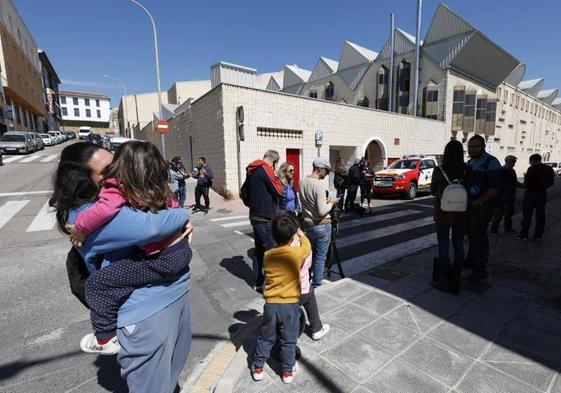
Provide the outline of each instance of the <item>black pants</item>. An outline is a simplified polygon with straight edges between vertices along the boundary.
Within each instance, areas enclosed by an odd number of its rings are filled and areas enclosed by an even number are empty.
[[[489,202],[478,208],[473,208],[470,215],[468,227],[469,250],[468,252],[467,259],[468,263],[472,263],[477,269],[486,269],[489,257],[489,245],[488,230],[490,221],[494,212],[493,202]]]
[[[264,253],[273,248],[276,244],[272,236],[272,229],[270,220],[265,222],[252,222],[255,246],[255,255],[253,261],[253,273],[256,287],[261,287],[264,283],[265,280],[263,268]]]
[[[133,256],[115,261],[108,266],[92,273],[86,281],[85,292],[87,302],[90,307],[90,317],[95,334],[98,339],[112,338],[116,335],[117,321],[117,313],[119,308],[133,292],[137,288],[175,278],[189,271],[189,263],[192,256],[192,252],[186,239],[165,249],[161,252],[153,256],[146,256],[140,251]]]
[[[506,201],[496,208],[493,218],[492,218],[490,231],[496,233],[498,232],[501,220],[504,218],[504,228],[506,232],[513,230],[512,221],[512,217],[514,213],[514,201]]]
[[[313,286],[310,286],[310,292],[306,294],[302,294],[300,297],[300,305],[304,307],[310,326],[312,333],[316,333],[322,329],[322,324],[320,319],[318,306]]]
[[[521,237],[528,237],[528,233],[531,225],[533,211],[536,210],[536,223],[534,231],[534,237],[541,238],[545,228],[545,209],[547,197],[547,192],[539,193],[526,191],[524,195],[523,204],[523,216],[520,234]]]
[[[370,184],[364,184],[360,186],[361,198],[360,196],[361,205],[365,199],[367,200],[368,204],[368,206],[370,206],[371,200],[371,195],[372,185]]]
[[[353,209],[357,195],[358,187],[358,185],[349,185],[347,189],[347,197],[345,201],[345,210],[349,211]]]
[[[209,209],[210,202],[209,197],[209,188],[210,187],[206,186],[197,185],[195,188],[195,200],[196,208],[201,208],[201,202],[200,204],[201,195],[204,199],[205,203],[205,209]]]
[[[74,295],[85,307],[89,309],[89,306],[86,300],[85,291],[85,287],[86,281],[90,274],[81,255],[75,247],[72,247],[67,256],[66,265],[69,282],[71,291]]]

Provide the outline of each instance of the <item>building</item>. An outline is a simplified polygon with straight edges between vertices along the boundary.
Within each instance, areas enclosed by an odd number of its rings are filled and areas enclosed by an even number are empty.
[[[157,91],[151,93],[147,93],[122,96],[119,105],[119,118],[122,130],[126,130],[124,135],[134,137],[135,132],[139,131],[149,124],[160,111]],[[162,104],[166,104],[179,105],[189,100],[195,100],[210,90],[210,80],[200,80],[198,81],[182,81],[174,83],[167,91],[161,93],[161,98]]]
[[[65,127],[78,128],[82,126],[89,126],[98,129],[110,129],[109,123],[111,110],[110,105],[110,98],[106,95],[96,93],[65,91],[59,91],[62,117],[62,125]]]
[[[0,134],[9,129],[26,130],[36,130],[40,128],[41,118],[46,115],[44,92],[42,81],[42,68],[37,45],[33,37],[11,1],[7,0],[0,0],[0,76],[3,93],[0,102],[2,109],[0,123]]]
[[[39,57],[41,64],[41,74],[42,78],[46,113],[44,118],[42,120],[39,129],[45,132],[53,130],[60,130],[61,126],[62,116],[59,101],[59,85],[61,82],[56,72],[45,51],[39,48]]]
[[[214,188],[225,195],[236,196],[245,176],[244,168],[270,148],[278,149],[282,160],[293,161],[298,176],[311,170],[312,160],[319,155],[328,156],[332,164],[340,156],[348,166],[357,158],[366,157],[374,168],[382,168],[406,154],[441,155],[447,141],[454,138],[464,143],[476,133],[485,137],[489,151],[500,159],[509,154],[518,155],[521,173],[530,154],[539,153],[546,159],[561,160],[561,102],[556,89],[544,89],[543,80],[523,81],[526,66],[445,5],[440,4],[420,45],[419,79],[415,80],[415,52],[417,41],[414,36],[398,28],[393,31],[394,41],[387,39],[377,52],[348,41],[344,42],[339,60],[320,57],[312,71],[293,64],[284,66],[283,72],[257,75],[256,69],[223,62],[211,66],[211,90],[197,99],[184,102],[175,109],[169,119],[171,131],[166,137],[166,157],[181,155],[186,163],[194,164],[198,156],[206,156],[215,173]],[[160,145],[160,136],[154,132],[153,121],[138,130],[137,137]],[[413,116],[415,103],[414,84],[418,83],[417,116]]]

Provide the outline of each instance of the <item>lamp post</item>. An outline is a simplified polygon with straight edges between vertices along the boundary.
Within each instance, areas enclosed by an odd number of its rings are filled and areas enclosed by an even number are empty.
[[[163,110],[161,98],[161,85],[160,80],[159,57],[159,53],[156,27],[154,19],[147,9],[141,4],[135,0],[128,0],[130,1],[142,9],[148,16],[151,22],[153,30],[154,41],[155,55],[156,74],[157,80],[158,100],[159,108],[159,116],[161,117],[163,114]],[[163,157],[165,158],[166,154],[165,139],[164,134],[161,134],[162,152]]]
[[[123,103],[124,101],[124,106],[123,110],[124,110],[123,116],[124,128],[124,136],[127,137],[129,136],[128,130],[127,113],[128,115],[127,106],[127,102],[126,96],[127,98],[127,92],[125,83],[121,80],[117,78],[113,77],[109,75],[104,75],[104,77],[118,82],[122,85],[124,92]],[[132,131],[130,137],[134,139],[134,135]]]

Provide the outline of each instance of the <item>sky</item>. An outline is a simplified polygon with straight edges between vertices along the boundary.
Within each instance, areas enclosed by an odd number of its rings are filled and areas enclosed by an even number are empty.
[[[281,70],[285,64],[296,64],[311,70],[321,55],[338,60],[344,39],[379,52],[389,35],[389,14],[396,13],[396,26],[415,34],[416,0],[198,0],[139,0],[155,17],[158,31],[162,90],[166,90],[176,81],[210,79],[210,64],[221,60],[256,68],[258,73]],[[39,47],[45,50],[63,82],[61,89],[104,93],[112,97],[112,106],[117,106],[123,90],[119,84],[102,76],[107,74],[123,80],[129,94],[157,91],[151,24],[142,10],[127,0],[12,0],[34,37]],[[446,4],[482,32],[528,67],[526,79],[545,77],[545,88],[561,87],[561,32],[558,22],[561,11],[561,0],[447,0]],[[439,1],[423,0],[422,34],[423,38]]]

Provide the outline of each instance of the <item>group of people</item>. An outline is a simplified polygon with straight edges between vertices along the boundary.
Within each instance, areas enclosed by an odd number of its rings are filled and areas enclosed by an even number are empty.
[[[354,210],[358,192],[360,188],[360,207],[362,207],[366,199],[368,211],[371,209],[371,205],[373,181],[375,173],[368,161],[363,158],[355,161],[347,171],[341,157],[336,160],[334,171],[334,186],[336,190],[336,195],[339,199],[338,208],[346,212],[350,212]]]
[[[210,207],[209,189],[211,188],[214,175],[212,168],[208,165],[205,157],[198,157],[197,165],[190,173],[186,170],[181,160],[180,156],[174,156],[169,165],[169,186],[178,201],[180,206],[184,208],[187,192],[186,179],[191,178],[196,179],[197,181],[194,193],[195,199],[195,204],[192,211],[202,211],[207,213]],[[204,207],[201,203],[201,196],[204,200]]]
[[[494,157],[485,151],[486,143],[482,136],[476,135],[468,140],[469,161],[464,163],[464,152],[462,143],[454,139],[446,145],[442,162],[433,172],[431,191],[435,198],[434,218],[436,223],[438,243],[438,256],[435,260],[432,285],[441,290],[458,293],[462,268],[474,269],[467,279],[471,281],[479,281],[487,278],[487,266],[489,258],[489,234],[498,235],[500,223],[504,219],[504,232],[513,232],[512,218],[517,187],[525,189],[523,204],[523,218],[519,234],[520,240],[527,241],[534,210],[536,211],[536,223],[532,239],[540,242],[545,226],[545,208],[547,197],[547,189],[554,184],[554,173],[551,167],[541,163],[541,157],[538,153],[530,156],[530,166],[525,175],[523,183],[519,182],[514,168],[517,158],[513,156],[506,156],[504,166]],[[454,259],[452,264],[449,257],[450,235],[454,251]],[[469,248],[466,257],[464,253],[464,240],[466,233],[469,240]]]

